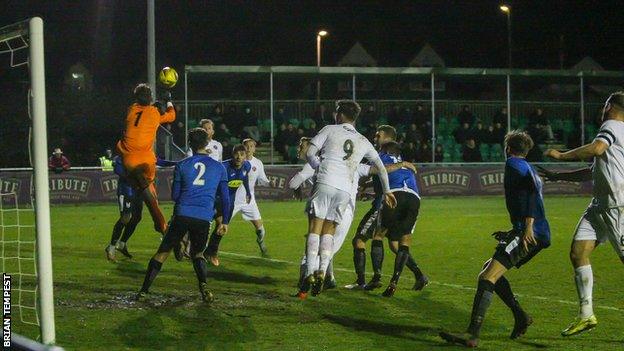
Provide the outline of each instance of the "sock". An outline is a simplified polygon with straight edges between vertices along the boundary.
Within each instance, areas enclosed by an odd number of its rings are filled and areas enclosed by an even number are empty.
[[[217,254],[219,248],[220,242],[223,237],[222,235],[218,235],[215,230],[210,237],[209,242],[205,251],[206,254],[209,255],[213,256]]]
[[[323,234],[320,238],[320,257],[319,270],[324,273],[327,269],[333,253],[333,235],[329,234]]]
[[[485,314],[491,302],[494,289],[494,284],[487,280],[479,280],[476,294],[474,298],[470,324],[467,331],[469,333],[473,336],[478,338],[479,336],[481,327],[484,320]]]
[[[374,278],[381,279],[381,274],[384,256],[383,241],[379,240],[373,240],[371,246],[371,257],[374,274]]]
[[[355,270],[357,277],[357,285],[365,285],[365,278],[366,256],[365,249],[361,248],[354,248],[353,258]]]
[[[393,275],[391,281],[397,283],[404,267],[409,256],[409,247],[404,245],[400,245],[397,252],[395,260],[394,269]]]
[[[120,241],[117,242],[117,247],[121,250],[122,250],[126,247],[126,243],[125,242],[120,240]]]
[[[155,188],[153,183],[142,191],[142,195],[144,202],[148,208],[149,211],[154,223],[155,229],[163,234],[166,228],[166,221],[162,212],[158,204],[157,196],[155,192]]]
[[[330,259],[326,272],[325,278],[328,279],[333,280],[334,275],[333,268],[333,259],[334,258]]]
[[[141,290],[143,292],[148,292],[151,285],[153,281],[157,275],[160,271],[162,266],[162,263],[157,261],[156,260],[152,258],[148,263],[148,267]]]
[[[124,228],[123,235],[120,241],[127,242],[134,232],[137,226],[141,219],[142,218],[137,219],[133,216],[131,220],[128,222]]]
[[[256,230],[257,242],[259,243],[264,241],[265,234],[265,230],[263,226],[261,226],[260,229]]]
[[[422,279],[424,275],[416,262],[413,258],[411,254],[409,254],[405,265],[412,271],[415,276],[416,280]]]
[[[580,304],[579,315],[580,318],[587,318],[593,315],[592,295],[593,285],[593,274],[591,265],[584,265],[586,266],[577,267],[575,270],[575,281]]]
[[[521,307],[519,303],[516,299],[513,293],[510,285],[508,280],[502,275],[497,281],[494,287],[496,293],[501,299],[512,311],[515,317],[524,315],[524,312]]]
[[[318,234],[310,233],[308,235],[306,248],[307,264],[307,272],[306,276],[313,274],[316,269],[315,264],[316,258],[319,253],[320,237]]]
[[[194,258],[193,261],[193,266],[199,283],[206,283],[208,271],[206,261],[203,257],[199,258]]]
[[[124,225],[120,218],[115,224],[113,230],[111,238],[110,244],[114,246],[120,238],[122,230],[123,230],[124,226]]]

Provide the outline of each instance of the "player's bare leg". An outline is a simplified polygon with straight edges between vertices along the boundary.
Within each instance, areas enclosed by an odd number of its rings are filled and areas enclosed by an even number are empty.
[[[575,271],[575,283],[579,299],[579,312],[577,317],[567,328],[562,331],[562,336],[571,336],[594,328],[598,323],[593,311],[592,301],[593,279],[593,273],[590,260],[590,256],[597,244],[595,240],[573,240],[570,252],[570,259]]]
[[[210,237],[208,245],[206,249],[203,254],[207,261],[211,263],[214,266],[219,266],[220,262],[218,257],[218,253],[220,242],[224,234],[218,232],[218,228],[221,226],[223,219],[222,215],[215,218],[215,224],[214,229]]]
[[[257,219],[259,220],[250,220],[250,221],[253,225],[256,231],[257,240],[256,238],[256,240],[262,255],[267,257],[268,252],[265,244],[264,241],[266,233],[261,219]]]

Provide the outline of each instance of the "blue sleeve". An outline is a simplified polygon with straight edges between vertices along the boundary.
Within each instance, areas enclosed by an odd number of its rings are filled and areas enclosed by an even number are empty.
[[[391,164],[395,163],[392,157],[388,154],[382,153],[384,154],[380,154],[380,158],[382,161],[384,165]]]
[[[120,158],[118,157],[116,157],[114,161],[113,166],[114,173],[120,177],[125,177],[126,175],[125,168],[124,168]]]
[[[179,167],[177,164],[174,170],[174,175],[171,193],[171,197],[174,202],[178,202],[180,196],[181,190],[181,175]]]
[[[175,161],[171,161],[159,158],[157,158],[156,165],[160,167],[172,167],[176,165],[178,163]]]
[[[223,216],[222,220],[223,224],[229,224],[232,212],[229,211],[230,207],[230,199],[227,173],[224,168],[223,168],[221,177],[218,188],[220,199],[221,197],[221,205]]]
[[[531,172],[527,172],[529,173],[525,176],[526,180],[524,188],[527,198],[525,206],[525,218],[527,217],[538,218],[537,209],[537,195],[538,197],[535,181]]]

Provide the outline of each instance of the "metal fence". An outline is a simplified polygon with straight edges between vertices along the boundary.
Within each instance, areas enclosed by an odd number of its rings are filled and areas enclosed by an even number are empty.
[[[273,147],[279,124],[278,111],[285,110],[289,118],[302,121],[323,113],[330,117],[336,98],[353,98],[366,108],[370,106],[382,120],[396,106],[412,109],[419,105],[423,106],[430,121],[429,141],[433,160],[435,162],[435,146],[439,139],[448,138],[449,129],[446,122],[454,120],[463,105],[468,105],[475,116],[485,123],[489,123],[493,115],[503,107],[508,109],[506,129],[526,127],[530,115],[538,107],[565,133],[575,133],[574,138],[582,143],[591,138],[595,126],[587,129],[586,124],[595,120],[602,103],[609,93],[620,89],[624,82],[624,72],[604,71],[475,69],[447,68],[383,68],[256,66],[186,66],[184,81],[185,96],[184,107],[187,128],[194,126],[199,119],[213,116],[216,111],[246,111],[244,119],[254,119],[262,135]]]

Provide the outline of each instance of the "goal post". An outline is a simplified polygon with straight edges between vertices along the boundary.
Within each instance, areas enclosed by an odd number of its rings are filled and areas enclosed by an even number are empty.
[[[37,16],[21,22],[0,28],[0,54],[10,54],[10,66],[15,67],[27,65],[28,69],[30,86],[28,98],[29,112],[31,120],[30,159],[34,174],[31,189],[31,199],[34,203],[35,231],[35,255],[31,258],[20,257],[20,245],[18,236],[17,256],[9,259],[17,259],[19,268],[19,260],[36,260],[36,284],[34,304],[31,308],[38,312],[37,322],[39,323],[41,343],[49,345],[55,343],[52,255],[51,248],[51,233],[48,168],[46,96],[45,85],[44,40],[44,31],[43,20]],[[5,227],[13,226],[0,223],[2,227],[2,245],[3,263],[5,258],[5,242],[4,233]],[[20,267],[17,272],[5,272],[18,274],[21,285],[22,272]],[[26,59],[19,59],[24,52]],[[19,212],[16,199],[16,211]],[[15,226],[20,227],[19,220]]]

